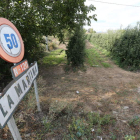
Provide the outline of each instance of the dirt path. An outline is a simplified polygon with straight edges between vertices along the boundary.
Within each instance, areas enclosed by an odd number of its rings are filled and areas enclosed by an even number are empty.
[[[140,99],[140,93],[138,93],[138,88],[140,85],[140,74],[127,71],[124,70],[115,65],[110,61],[112,68],[94,67],[87,67],[87,70],[85,72],[81,71],[75,72],[65,73],[64,68],[63,70],[64,65],[56,66],[47,68],[43,68],[40,72],[41,76],[42,76],[45,83],[46,90],[41,98],[41,105],[46,115],[50,115],[52,112],[51,108],[55,108],[59,113],[71,103],[74,113],[79,113],[80,111],[87,112],[97,112],[100,114],[109,114],[117,119],[116,127],[121,128],[120,135],[124,135],[127,131],[131,133],[131,129],[127,126],[127,122],[135,116],[140,116],[140,107],[139,103]],[[94,47],[87,41],[87,47],[89,48]]]
[[[135,136],[136,139],[140,138],[140,77],[140,73],[136,73],[123,70],[117,66],[108,58],[108,62],[112,67],[108,68],[100,67],[91,67],[86,64],[86,71],[66,72],[64,70],[65,64],[61,64],[57,66],[48,66],[50,67],[42,66],[39,67],[39,76],[37,80],[38,84],[38,88],[40,95],[40,101],[41,105],[42,113],[36,112],[36,105],[33,88],[26,99],[20,104],[15,116],[19,128],[22,135],[23,140],[70,140],[70,138],[63,139],[65,135],[69,136],[69,127],[72,123],[72,118],[82,118],[87,123],[87,113],[92,112],[98,113],[101,116],[107,115],[111,116],[111,119],[107,125],[100,126],[91,124],[95,131],[91,140],[95,139],[96,140],[96,136],[101,136],[105,140],[125,140],[124,138],[126,135]],[[10,133],[7,127],[1,131],[0,140],[2,136],[5,140],[6,138],[11,139]],[[93,45],[86,41],[86,48],[88,49],[94,47]],[[65,49],[64,44],[59,47]],[[86,140],[80,137],[78,140]],[[71,132],[76,133],[75,130]],[[139,119],[134,119],[137,117]]]
[[[95,110],[96,106],[96,102],[108,101],[102,103],[102,106],[108,102],[121,102],[122,106],[124,105],[128,105],[133,106],[132,102],[136,103],[135,100],[138,99],[137,96],[136,88],[139,87],[140,83],[140,74],[138,73],[134,73],[122,70],[122,69],[114,65],[112,68],[105,68],[91,67],[87,68],[86,72],[79,71],[75,73],[72,73],[66,74],[63,69],[63,65],[60,66],[52,67],[42,71],[42,75],[45,82],[46,80],[46,86],[47,90],[46,94],[47,98],[50,98],[62,101],[63,100],[70,102],[77,101],[77,100],[81,101],[85,103],[85,110],[88,111],[87,109],[89,106],[89,110]],[[107,110],[105,108],[105,112],[107,111],[111,111],[108,105]],[[76,94],[76,91],[79,91],[79,94]],[[115,108],[114,109],[118,107],[114,103]]]

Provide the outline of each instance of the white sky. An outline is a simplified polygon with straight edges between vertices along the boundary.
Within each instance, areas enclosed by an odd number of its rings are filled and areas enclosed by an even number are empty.
[[[129,25],[133,26],[136,25],[137,22],[140,21],[140,7],[120,6],[122,5],[105,4],[105,3],[96,2],[93,0],[86,0],[86,2],[85,4],[89,6],[91,4],[93,4],[96,8],[96,10],[95,11],[90,13],[89,15],[97,14],[97,22],[93,20],[91,20],[91,26],[84,26],[84,28],[89,29],[87,28],[92,28],[97,32],[105,32],[109,29],[120,29],[120,27],[125,28]],[[130,5],[135,5],[140,6],[140,0],[96,0],[99,1],[114,3]]]

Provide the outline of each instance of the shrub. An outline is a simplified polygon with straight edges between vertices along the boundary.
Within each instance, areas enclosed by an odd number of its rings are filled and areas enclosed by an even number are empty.
[[[66,53],[67,57],[68,65],[70,65],[74,67],[83,65],[85,56],[85,38],[84,34],[83,29],[82,30],[80,26],[79,28],[77,28],[74,34],[70,39],[69,44],[68,42]]]
[[[48,44],[48,50],[51,51],[56,49],[57,47],[56,43],[52,42]]]
[[[86,39],[90,41],[92,34],[87,34],[86,37]]]
[[[138,22],[136,26],[132,28],[133,27],[128,26],[125,30],[119,29],[121,30],[108,30],[108,32],[106,33],[96,33],[88,35],[87,34],[87,39],[94,44],[100,47],[104,48],[108,51],[109,51],[113,59],[115,59],[118,65],[124,68],[126,68],[130,70],[135,70],[140,68],[140,31],[140,23]]]
[[[120,66],[125,67],[133,69],[131,70],[139,68],[140,60],[140,42],[139,44],[140,40],[140,28],[139,30],[140,23],[138,23],[136,27],[133,28],[131,27],[130,26],[126,28],[124,32],[120,38],[115,40],[113,47],[111,51],[111,52],[113,56],[118,62]]]

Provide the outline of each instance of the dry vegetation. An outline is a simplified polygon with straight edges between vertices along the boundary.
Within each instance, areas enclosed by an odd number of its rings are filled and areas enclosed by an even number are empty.
[[[78,139],[80,140],[84,140],[88,139],[93,140],[101,139],[106,140],[129,140],[140,139],[140,81],[140,74],[127,71],[125,71],[117,66],[111,61],[106,57],[106,61],[112,66],[108,68],[102,66],[98,66],[92,67],[86,64],[86,71],[80,70],[75,72],[71,71],[64,71],[65,66],[64,62],[58,65],[54,66],[44,66],[40,65],[39,70],[40,73],[38,79],[38,83],[40,95],[40,100],[42,111],[41,113],[37,112],[36,109],[34,94],[32,89],[28,95],[21,103],[15,115],[16,121],[23,139],[26,140],[74,140]],[[1,138],[10,140],[12,139],[7,127],[0,131]],[[94,47],[91,44],[87,42],[87,48],[89,49]],[[102,58],[106,56],[101,55]]]

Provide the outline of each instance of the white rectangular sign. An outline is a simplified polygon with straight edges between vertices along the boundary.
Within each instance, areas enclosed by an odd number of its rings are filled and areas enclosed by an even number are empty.
[[[36,77],[37,77],[38,73],[38,69],[37,62],[34,63],[34,64],[29,67],[29,69],[15,80],[11,81],[2,92],[3,96],[1,97],[0,98],[0,128],[3,128],[6,124],[8,120],[9,120],[11,116],[14,112],[14,111],[20,102],[29,90],[30,89],[33,82]]]

